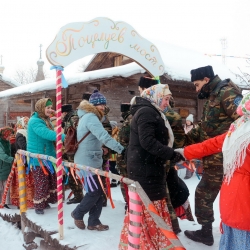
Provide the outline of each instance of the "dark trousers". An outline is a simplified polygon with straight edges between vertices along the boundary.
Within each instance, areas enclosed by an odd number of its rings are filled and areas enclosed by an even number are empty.
[[[98,187],[98,189],[97,190],[95,186],[90,179],[93,190],[92,192],[89,186],[88,187],[88,191],[83,198],[81,202],[75,209],[73,212],[73,215],[76,220],[83,220],[84,215],[89,212],[88,225],[89,226],[95,226],[101,224],[99,218],[101,214],[103,201],[103,192],[97,176],[98,175],[94,175],[93,178]]]
[[[118,175],[119,175],[119,173],[116,168],[116,161],[109,161],[110,169],[111,173]],[[112,182],[116,183],[116,180],[114,179],[112,179]]]
[[[201,179],[196,189],[195,194],[195,215],[199,224],[204,225],[208,223],[212,223],[214,220],[213,204],[220,190],[222,184],[223,174],[223,166],[209,166],[209,168],[204,168],[204,171]]]

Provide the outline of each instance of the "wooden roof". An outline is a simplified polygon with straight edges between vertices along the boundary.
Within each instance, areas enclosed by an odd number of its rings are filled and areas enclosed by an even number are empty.
[[[116,66],[120,66],[123,65],[133,62],[133,60],[127,57],[116,53],[110,52],[103,52],[105,53],[100,53],[95,55],[89,63],[84,71],[85,72],[101,69],[110,68]],[[119,61],[118,65],[117,65],[116,60],[118,59]]]

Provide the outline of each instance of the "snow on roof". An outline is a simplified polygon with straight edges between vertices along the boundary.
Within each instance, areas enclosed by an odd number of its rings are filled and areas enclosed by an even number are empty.
[[[65,68],[65,78],[69,85],[70,85],[87,81],[90,81],[98,79],[117,77],[121,76],[122,77],[128,77],[132,75],[145,72],[146,71],[137,64],[133,62],[129,64],[121,66],[106,69],[102,69],[94,71],[80,73],[76,73],[73,75],[67,76]],[[45,80],[39,81],[24,85],[14,88],[3,91],[0,92],[0,98],[21,94],[38,92],[40,91],[51,90],[56,88],[56,78],[51,78]]]
[[[231,78],[232,81],[242,87],[243,87],[238,78],[224,65],[218,61],[201,53],[188,49],[169,44],[165,42],[152,40],[159,50],[165,65],[165,72],[174,80],[179,80],[190,81],[190,71],[193,69],[209,65],[213,66],[214,73],[219,75],[221,79]],[[72,75],[67,75],[67,66],[65,69],[65,77],[69,85],[75,84],[87,81],[90,81],[98,79],[109,78],[122,76],[123,77],[128,77],[135,74],[145,72],[145,70],[136,63],[134,62],[129,64],[121,66],[98,70],[80,73],[76,73]],[[56,80],[53,78],[24,85],[21,85],[13,80],[9,79],[9,82],[14,84],[18,87],[0,92],[0,98],[27,93],[31,93],[48,90],[55,89],[56,85]]]
[[[20,86],[21,84],[13,79],[9,77],[2,73],[0,73],[0,81],[2,81],[11,86],[14,87]]]

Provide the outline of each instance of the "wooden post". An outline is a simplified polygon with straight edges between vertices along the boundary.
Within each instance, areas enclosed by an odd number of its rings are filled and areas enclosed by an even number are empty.
[[[68,104],[68,88],[64,88],[64,104]]]
[[[7,103],[6,111],[6,115],[5,126],[8,126],[9,114],[10,109],[9,108],[9,101],[5,102]]]
[[[19,192],[19,199],[20,213],[26,212],[27,208],[26,197],[26,190],[25,173],[25,166],[22,161],[21,155],[17,154],[15,156],[17,162],[18,174]]]
[[[131,186],[129,186],[129,192],[128,190],[129,196],[129,219],[128,246],[128,250],[133,250],[140,249],[140,238],[141,232],[142,212],[142,202],[136,191],[136,189]]]
[[[61,122],[62,124],[61,115],[61,109],[62,93],[61,88],[62,90],[62,72],[59,68],[56,71],[56,115],[57,119],[56,128],[56,156],[57,176],[57,189],[58,209],[58,213],[59,233],[59,238],[61,241],[64,237],[63,224],[63,185],[62,181],[63,177],[62,156],[62,131]]]
[[[35,110],[35,100],[33,99],[31,99],[31,115]]]

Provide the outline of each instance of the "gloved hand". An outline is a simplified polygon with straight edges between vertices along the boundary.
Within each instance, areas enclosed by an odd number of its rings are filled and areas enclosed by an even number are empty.
[[[185,159],[184,151],[184,148],[178,148],[173,151],[180,153]]]
[[[179,152],[174,151],[174,152],[170,160],[172,163],[178,163],[186,160],[185,159]]]

